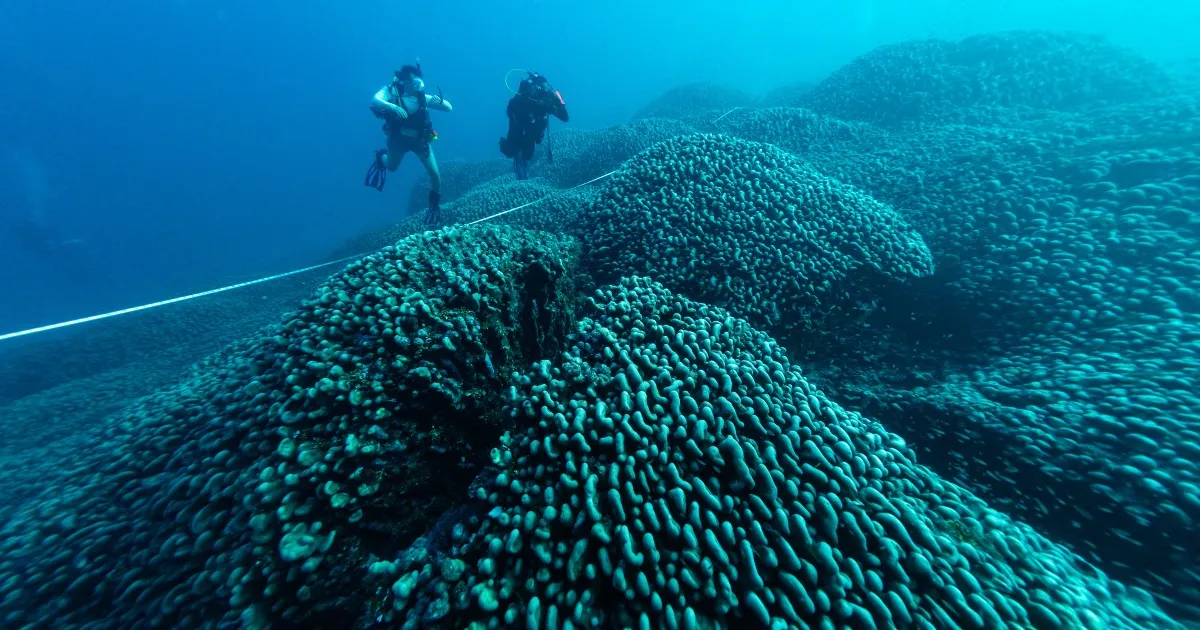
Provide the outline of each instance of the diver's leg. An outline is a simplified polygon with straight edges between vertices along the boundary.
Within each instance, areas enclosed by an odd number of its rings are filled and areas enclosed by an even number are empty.
[[[404,156],[408,149],[404,142],[403,136],[398,133],[389,133],[387,139],[387,150],[384,156],[385,165],[388,171],[395,172],[399,167],[402,162]]]
[[[431,224],[440,221],[440,199],[441,177],[436,158],[431,148],[428,148],[425,152],[418,154],[429,176],[430,180],[429,208],[426,215],[426,223]]]
[[[523,146],[521,148],[523,178],[528,180],[529,174],[530,164],[535,152],[535,147],[532,137],[525,138]]]
[[[433,155],[433,149],[430,149],[430,155],[425,156],[425,170],[430,176],[430,190],[435,191],[442,192],[442,173],[438,168],[438,157]]]
[[[514,128],[510,125],[509,135],[501,140],[501,153],[507,157],[511,158],[512,164],[513,172],[517,179],[521,179],[521,164],[522,162],[518,144],[515,139],[518,137]]]
[[[420,158],[430,178],[430,183],[431,191],[436,191],[440,193],[441,183],[440,171],[434,154],[431,148]]]

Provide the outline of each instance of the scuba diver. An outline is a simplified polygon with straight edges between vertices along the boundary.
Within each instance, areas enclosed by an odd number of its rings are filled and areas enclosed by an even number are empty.
[[[406,153],[411,151],[419,158],[430,177],[429,207],[425,217],[425,224],[430,225],[440,221],[440,173],[430,143],[437,138],[437,132],[433,129],[429,109],[452,112],[452,104],[442,96],[440,88],[437,95],[425,94],[420,60],[414,65],[405,65],[394,73],[394,80],[375,94],[370,107],[375,116],[384,121],[383,127],[387,140],[387,147],[376,151],[375,160],[368,170],[365,181],[366,185],[382,191],[387,173],[396,171]]]
[[[57,268],[61,272],[73,283],[86,283],[95,279],[95,273],[77,251],[85,242],[79,239],[64,239],[54,230],[37,217],[15,213],[0,216],[0,235],[7,237],[0,241],[7,240],[16,245],[48,266]]]
[[[520,82],[518,92],[509,100],[506,111],[509,122],[508,136],[499,140],[500,152],[513,160],[514,172],[519,180],[528,179],[529,163],[533,156],[536,144],[541,143],[549,125],[549,116],[552,114],[564,122],[568,122],[569,116],[562,95],[553,88],[545,77],[535,72],[527,71],[528,76]]]

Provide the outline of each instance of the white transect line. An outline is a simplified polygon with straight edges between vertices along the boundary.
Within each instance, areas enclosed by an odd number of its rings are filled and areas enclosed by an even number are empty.
[[[131,313],[211,295],[273,280],[317,269],[360,257],[367,254],[359,254],[300,269],[210,290],[143,305],[102,314],[77,319],[6,334],[0,335],[0,341],[18,337],[98,320]]]
[[[741,109],[741,107],[734,107],[721,116],[715,119],[706,125],[702,129],[712,125],[718,122],[735,111]]]
[[[609,177],[619,171],[614,170],[567,189],[556,191],[541,198],[496,214],[464,224],[468,226],[502,216],[507,214],[536,204],[549,198],[570,190],[584,186]]]
[[[58,323],[0,335],[0,341],[6,340],[90,322],[190,300],[267,282],[329,266],[375,253],[381,250],[374,250],[303,268],[244,282],[152,303]],[[543,197],[516,207],[461,225],[468,226],[487,221],[534,205],[559,194],[603,180],[617,173],[617,169],[566,189],[555,191]],[[735,107],[699,129],[706,129],[742,107]]]

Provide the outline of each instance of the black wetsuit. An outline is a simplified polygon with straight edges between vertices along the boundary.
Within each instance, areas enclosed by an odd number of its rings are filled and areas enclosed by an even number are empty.
[[[509,124],[508,135],[500,141],[501,152],[507,157],[514,158],[518,157],[526,161],[532,158],[536,144],[542,143],[549,121],[549,116],[553,115],[564,122],[568,122],[569,117],[565,104],[556,94],[546,89],[525,90],[512,97],[507,106],[507,113]]]

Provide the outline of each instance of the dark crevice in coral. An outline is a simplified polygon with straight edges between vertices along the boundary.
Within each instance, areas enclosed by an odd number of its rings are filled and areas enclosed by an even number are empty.
[[[524,277],[524,285],[522,295],[520,320],[521,326],[520,346],[527,360],[534,361],[545,358],[547,351],[547,336],[551,323],[552,312],[551,303],[554,293],[554,279],[550,271],[541,263],[533,263],[527,270]]]

